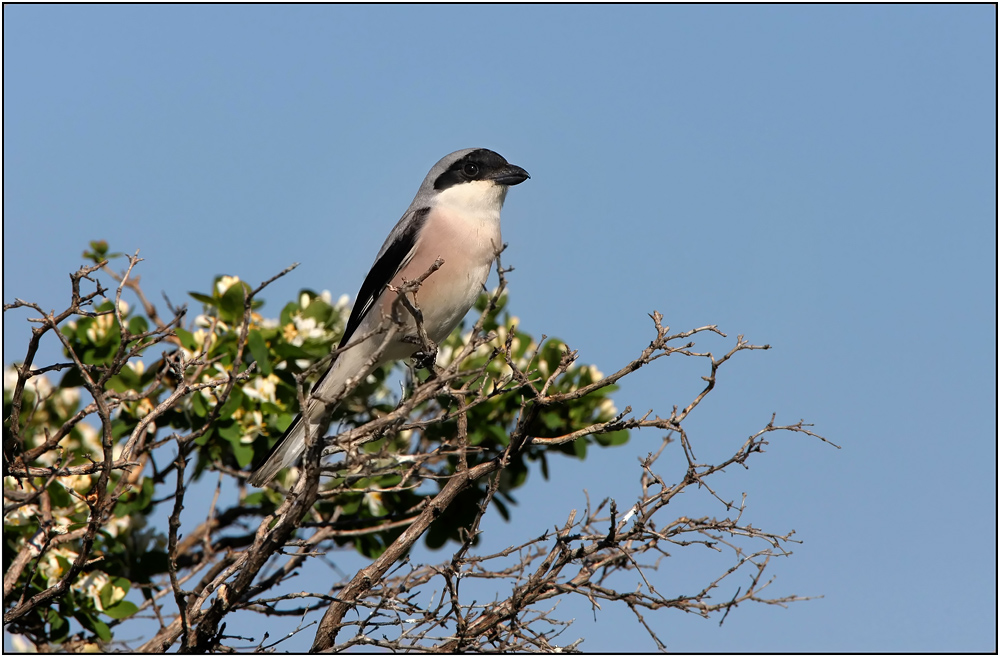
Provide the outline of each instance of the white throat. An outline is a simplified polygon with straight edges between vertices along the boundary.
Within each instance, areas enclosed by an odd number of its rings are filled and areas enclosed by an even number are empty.
[[[474,218],[499,220],[499,215],[506,196],[507,186],[497,184],[491,181],[472,181],[454,185],[435,196],[433,202],[436,207],[453,211]]]

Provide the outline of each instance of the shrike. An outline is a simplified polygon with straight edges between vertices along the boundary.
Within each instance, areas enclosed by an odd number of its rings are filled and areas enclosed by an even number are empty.
[[[414,280],[427,272],[439,257],[444,264],[425,280],[413,296],[422,315],[422,325],[429,339],[436,344],[446,338],[468,311],[483,288],[501,243],[500,214],[508,188],[529,179],[528,173],[489,149],[465,149],[447,155],[431,168],[406,212],[388,235],[360,289],[338,348],[351,344],[394,322],[401,323],[396,336],[371,366],[365,366],[382,345],[384,335],[376,335],[339,354],[314,387],[304,409],[286,431],[264,463],[253,472],[248,481],[257,488],[265,485],[282,469],[294,463],[305,448],[306,425],[314,437],[318,437],[335,405],[326,401],[345,397],[348,384],[356,385],[380,365],[415,355],[421,348],[416,322],[406,309],[392,317],[397,294],[387,288]]]

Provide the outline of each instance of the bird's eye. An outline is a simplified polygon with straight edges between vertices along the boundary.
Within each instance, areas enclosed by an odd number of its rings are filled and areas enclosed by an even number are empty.
[[[475,178],[479,175],[480,171],[479,167],[476,163],[468,162],[463,165],[462,171],[465,176],[469,178]]]

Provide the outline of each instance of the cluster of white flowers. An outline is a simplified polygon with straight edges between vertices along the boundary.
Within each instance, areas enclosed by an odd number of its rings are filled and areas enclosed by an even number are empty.
[[[43,424],[57,422],[56,418],[51,417],[50,408],[61,418],[67,418],[74,412],[80,401],[80,392],[78,388],[55,388],[45,375],[30,377],[25,383],[25,392],[22,410],[30,408],[32,422]],[[92,426],[84,422],[80,422],[75,425],[75,431],[64,436],[59,443],[60,450],[50,450],[39,456],[38,462],[45,466],[52,466],[62,460],[63,454],[78,456],[89,455],[93,458],[99,460],[103,458],[103,449],[98,431]],[[6,367],[4,371],[4,397],[7,402],[11,401],[17,378],[17,371],[12,367]],[[25,448],[29,449],[42,444],[46,437],[39,432]]]
[[[57,547],[45,551],[38,563],[38,573],[51,584],[55,583],[65,575],[71,565],[79,555],[78,553],[66,547]]]
[[[29,378],[25,385],[25,401],[32,406],[32,422],[58,422],[69,417],[81,400],[78,388],[55,388],[45,375]],[[38,456],[34,464],[49,467],[66,464],[68,458],[88,457],[95,461],[101,461],[104,457],[100,431],[84,420],[74,425],[74,429],[61,439],[57,449],[51,449]],[[67,533],[77,521],[73,517],[87,512],[87,504],[83,498],[91,489],[94,475],[71,475],[57,478],[53,485],[61,485],[69,491],[73,503],[67,506],[53,506],[48,513],[52,520],[51,532]],[[71,562],[77,554],[65,546],[46,551],[39,565],[42,576],[54,582],[63,574],[64,566],[59,557]],[[42,513],[36,504],[26,504],[5,515],[5,525],[11,527],[36,524]],[[113,518],[103,528],[114,538],[132,526],[132,518],[127,515]],[[4,398],[10,401],[17,379],[17,372],[11,366],[4,370]],[[46,439],[44,432],[36,432],[27,442],[25,448],[30,449],[44,443]],[[14,488],[20,485],[13,477],[5,477],[4,488]],[[144,366],[138,361],[132,368],[141,372]],[[57,419],[50,417],[49,408],[58,413]],[[115,446],[120,453],[121,446]]]
[[[240,439],[241,444],[251,444],[256,436],[265,430],[263,414],[260,410],[247,411],[242,408],[238,408],[233,413],[232,418],[239,423],[244,430],[244,432]]]
[[[77,526],[79,521],[73,517],[87,511],[87,505],[81,496],[90,490],[90,476],[59,477],[55,484],[74,489],[78,494],[74,496],[75,503],[66,507],[54,507],[50,509],[52,524],[50,531],[54,534],[65,534]],[[65,545],[58,545],[45,550],[38,559],[37,573],[50,587],[66,575],[71,565],[78,557],[80,553]],[[82,575],[72,584],[72,588],[90,599],[97,610],[104,611],[105,607],[101,599],[101,591],[112,581],[108,575],[98,570]],[[5,527],[35,526],[42,512],[36,505],[30,504],[18,508],[5,515]],[[132,516],[126,514],[120,517],[113,516],[102,526],[102,530],[114,539],[136,524]],[[123,588],[112,586],[110,605],[116,604],[124,598],[126,593]],[[13,477],[5,477],[4,487],[17,485]],[[29,549],[28,546],[20,545],[16,549]]]
[[[75,426],[80,435],[80,439],[78,443],[69,436],[62,441],[59,445],[63,446],[73,454],[77,456],[89,455],[91,459],[98,461],[102,460],[104,454],[101,436],[101,432],[89,423],[81,422]]]
[[[223,382],[216,386],[201,389],[195,394],[199,394],[203,399],[208,408],[214,408],[217,404],[217,388],[218,388],[226,384]],[[207,374],[202,377],[207,379]]]
[[[25,381],[22,409],[32,408],[33,420],[44,423],[50,419],[50,414],[46,406],[50,405],[60,416],[67,416],[73,412],[80,400],[80,393],[78,388],[55,388],[46,375],[38,375],[30,378]],[[18,377],[17,371],[12,365],[4,368],[3,377],[4,398],[6,402],[11,402]]]
[[[307,340],[321,340],[325,339],[332,340],[333,336],[332,332],[319,324],[314,317],[304,317],[297,314],[292,316],[292,321],[284,326],[283,333],[286,341],[296,346],[300,346]]]
[[[279,320],[275,318],[265,318],[257,313],[252,313],[252,322],[261,328],[266,329],[273,329],[279,327]]]
[[[485,358],[490,355],[495,345],[505,345],[510,333],[515,332],[520,322],[519,317],[513,316],[509,318],[509,324],[499,325],[495,331],[497,336],[496,341],[480,345],[473,355]],[[514,356],[513,361],[517,367],[523,371],[530,367],[531,361],[531,356],[538,346],[532,338],[524,347],[521,337],[515,334],[511,343],[511,354],[523,353],[523,356]],[[500,376],[504,378],[512,376],[512,368],[504,361],[501,367]],[[450,362],[455,355],[452,350],[448,348],[445,363]],[[543,368],[547,369],[547,365],[543,362],[536,362],[535,367],[540,370]],[[463,335],[463,343],[467,343],[471,338],[471,331]],[[439,351],[439,363],[441,360]]]
[[[4,524],[13,527],[27,525],[36,521],[39,515],[39,511],[36,505],[29,504],[23,505],[13,510],[6,513],[4,517]],[[16,485],[16,480],[12,477],[5,477],[4,480],[5,487]]]
[[[309,307],[314,299],[304,292],[299,296],[299,311],[293,314],[289,323],[285,324],[282,330],[284,339],[292,345],[301,346],[307,341],[327,341],[332,342],[336,336],[333,331],[322,325],[315,318],[302,316],[301,312]],[[341,311],[346,308],[348,300],[347,295],[342,295],[336,304],[332,304],[332,297],[329,290],[325,290],[316,297],[332,307]],[[310,365],[311,361],[304,359],[297,359],[295,363],[297,367],[304,369]]]
[[[86,331],[87,337],[93,342],[98,342],[103,340],[108,334],[114,324],[115,319],[113,315],[108,314],[96,317],[93,322],[89,325]]]
[[[102,341],[113,329],[116,319],[114,315],[109,313],[96,317],[87,329],[86,334],[89,339],[94,342]],[[126,301],[119,301],[118,308],[123,317],[128,313],[129,307]]]
[[[125,598],[126,591],[122,588],[113,584],[111,578],[105,573],[98,571],[92,571],[79,579],[74,583],[72,588],[81,592],[85,595],[93,600],[95,606],[98,610],[103,612],[105,608],[101,599],[101,592],[106,586],[110,584],[111,593],[109,601],[109,607],[113,606]]]
[[[276,403],[277,386],[282,381],[273,373],[266,376],[260,376],[254,377],[251,381],[244,385],[242,389],[245,395],[260,402],[265,402]]]
[[[131,528],[140,527],[145,525],[145,521],[140,515],[137,519],[127,514],[119,517],[113,516],[102,526],[102,530],[108,533],[112,538],[116,538],[126,530]]]
[[[25,381],[25,393],[29,393],[37,399],[45,399],[51,394],[53,387],[45,375],[31,377]],[[4,369],[4,390],[5,400],[8,401],[12,398],[13,390],[16,385],[18,377],[18,372],[13,366],[9,366]]]
[[[110,584],[111,593],[108,607],[113,606],[125,598],[127,592],[122,588],[114,585],[111,578],[105,573],[100,571],[92,571],[82,575],[71,585],[72,589],[91,599],[96,609],[103,612],[105,608],[101,598],[101,591]],[[66,547],[57,547],[45,551],[38,563],[38,573],[52,586],[68,572],[69,567],[79,557],[78,553]]]
[[[12,397],[14,387],[16,386],[18,375],[17,371],[11,366],[7,366],[3,372],[3,389],[5,402],[9,402]]]
[[[220,320],[202,314],[197,316],[194,321],[194,325],[199,328],[192,333],[195,347],[192,351],[183,346],[182,349],[185,359],[192,359],[202,353],[206,353],[216,345],[219,339],[218,331],[224,331],[228,330],[228,326]]]

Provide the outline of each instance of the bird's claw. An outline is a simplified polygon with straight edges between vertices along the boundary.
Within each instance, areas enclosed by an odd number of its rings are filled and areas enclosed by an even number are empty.
[[[428,370],[433,376],[434,372],[434,367],[438,350],[437,346],[432,344],[430,349],[426,351],[419,351],[413,354],[413,361],[416,368]]]

